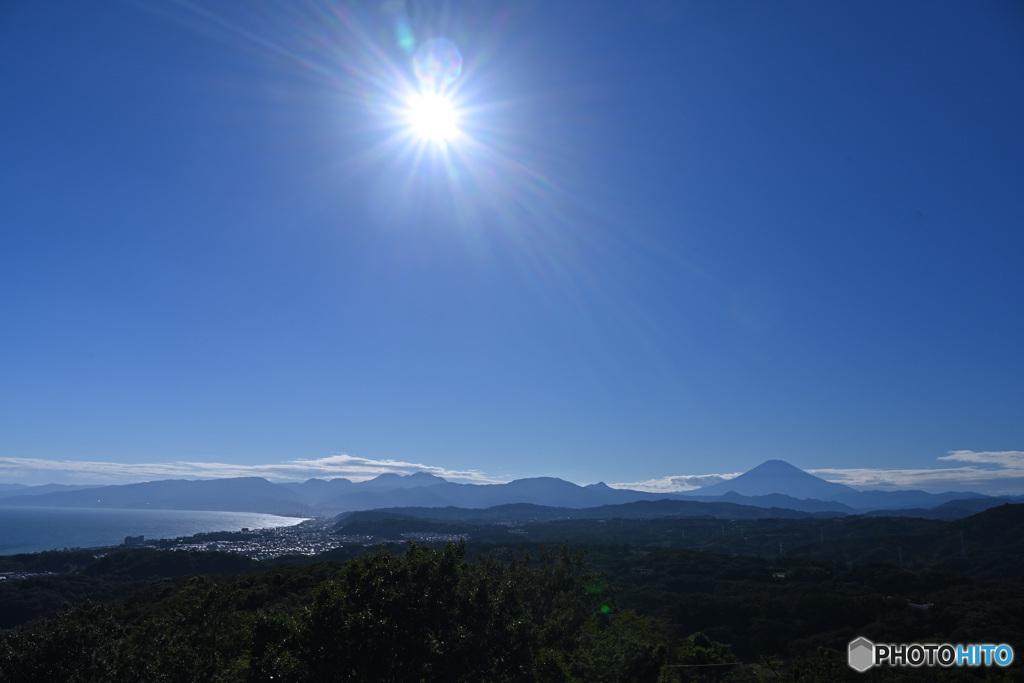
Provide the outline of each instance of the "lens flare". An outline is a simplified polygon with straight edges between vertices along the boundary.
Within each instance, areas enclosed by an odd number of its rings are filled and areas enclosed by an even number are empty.
[[[436,91],[448,85],[461,75],[463,63],[462,56],[457,46],[450,40],[446,38],[434,38],[423,43],[416,52],[413,58],[414,71],[421,84]]]
[[[408,120],[410,126],[418,137],[425,140],[438,142],[452,140],[458,133],[457,123],[458,116],[455,108],[449,99],[437,93],[428,92],[415,94],[410,97],[408,105]]]

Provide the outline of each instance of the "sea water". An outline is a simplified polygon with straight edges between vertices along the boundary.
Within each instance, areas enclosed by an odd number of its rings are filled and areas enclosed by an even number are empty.
[[[206,532],[290,526],[303,522],[303,518],[287,517],[258,513],[210,511],[157,510],[31,507],[0,507],[0,555],[8,555],[77,547],[82,548],[122,544],[127,536],[143,536],[147,539],[173,538]]]

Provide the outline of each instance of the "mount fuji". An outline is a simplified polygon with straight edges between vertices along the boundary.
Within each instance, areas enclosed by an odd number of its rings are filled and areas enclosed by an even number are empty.
[[[859,493],[854,489],[845,485],[827,481],[804,471],[782,460],[769,460],[732,479],[688,492],[687,496],[721,496],[732,492],[745,496],[761,496],[775,494],[781,494],[800,499],[814,499],[824,501],[838,500]]]

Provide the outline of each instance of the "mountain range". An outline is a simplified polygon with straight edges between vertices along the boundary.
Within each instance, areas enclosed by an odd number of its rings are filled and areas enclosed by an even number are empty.
[[[934,494],[921,491],[858,491],[848,486],[826,481],[781,460],[770,460],[733,479],[686,493],[656,493],[614,488],[601,483],[582,486],[552,477],[519,479],[503,484],[458,484],[421,471],[410,475],[384,474],[368,481],[354,482],[344,478],[308,480],[300,483],[274,483],[259,477],[230,478],[206,480],[167,480],[109,486],[36,486],[0,485],[0,505],[61,507],[246,511],[298,516],[327,516],[345,512],[401,507],[482,509],[505,505],[521,504],[576,509],[658,500],[691,501],[696,505],[713,503],[767,509],[775,508],[810,514],[884,514],[951,517],[964,516],[1007,502],[1021,502],[1024,497],[990,497],[968,492]]]

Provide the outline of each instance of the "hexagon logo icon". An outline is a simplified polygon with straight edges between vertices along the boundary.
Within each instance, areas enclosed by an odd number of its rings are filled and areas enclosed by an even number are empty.
[[[849,643],[848,652],[848,663],[850,667],[859,672],[863,673],[873,666],[874,662],[874,644],[862,636]]]

